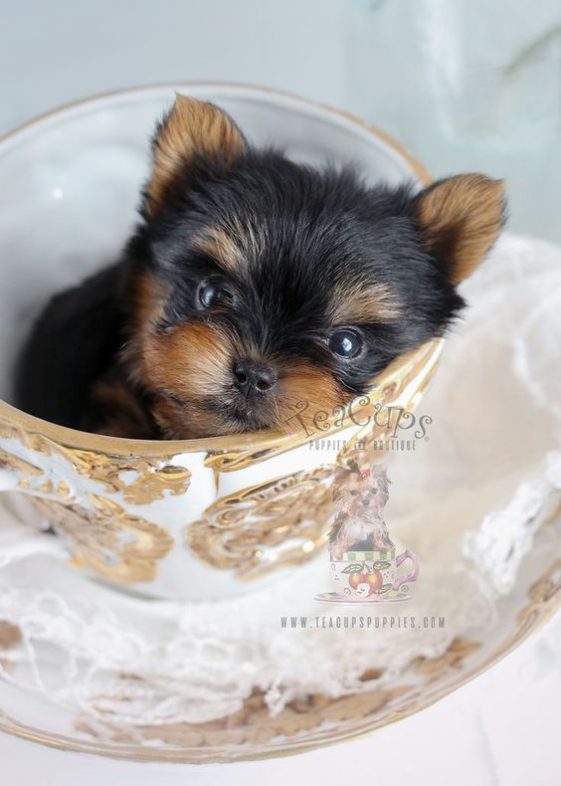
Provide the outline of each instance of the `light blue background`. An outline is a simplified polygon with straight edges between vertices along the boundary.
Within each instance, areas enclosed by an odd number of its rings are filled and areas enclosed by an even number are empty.
[[[184,79],[239,80],[282,88],[348,109],[393,133],[437,175],[476,169],[507,179],[511,206],[511,229],[561,241],[559,207],[561,167],[561,3],[557,0],[539,0],[528,13],[528,3],[517,0],[209,0],[163,0],[159,1],[103,0],[94,2],[21,0],[4,8],[1,23],[0,70],[2,76],[0,132],[59,104],[105,90],[146,83]]]

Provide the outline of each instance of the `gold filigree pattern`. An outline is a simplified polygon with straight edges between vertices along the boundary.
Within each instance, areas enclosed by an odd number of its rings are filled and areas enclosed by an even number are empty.
[[[561,558],[553,562],[546,574],[533,584],[530,590],[529,595],[534,605],[540,606],[545,603],[550,604],[556,600],[556,596],[561,593]]]
[[[333,468],[321,467],[311,472],[301,472],[250,488],[218,500],[206,510],[204,518],[185,527],[185,536],[188,547],[208,564],[218,568],[235,569],[237,577],[251,579],[266,573],[280,565],[298,564],[311,558],[326,542],[332,503],[330,488],[333,478]]]
[[[25,430],[0,418],[0,437],[17,443],[18,447],[27,451],[25,459],[4,447],[0,450],[0,466],[13,470],[17,478],[16,488],[31,494],[35,506],[69,545],[75,566],[85,567],[119,583],[150,582],[157,576],[157,562],[169,552],[175,542],[165,529],[138,516],[129,514],[114,500],[96,493],[77,496],[64,477],[68,475],[54,460],[46,471],[33,461],[34,454],[68,461],[69,470],[100,484],[107,494],[121,494],[126,503],[142,506],[170,495],[181,495],[188,490],[191,474],[185,467],[173,465],[170,458],[153,460],[131,456],[118,456],[61,445],[40,434]]]
[[[513,617],[509,634],[486,648],[484,642],[456,637],[443,654],[435,658],[415,658],[402,673],[383,686],[378,681],[384,672],[380,669],[369,669],[360,679],[370,687],[367,691],[337,698],[321,694],[313,694],[294,699],[275,717],[268,712],[263,692],[258,690],[246,699],[240,710],[223,718],[199,724],[169,723],[131,727],[115,721],[107,712],[102,697],[95,723],[84,713],[75,720],[76,730],[91,738],[91,743],[56,736],[47,737],[34,729],[25,728],[0,712],[4,729],[25,738],[84,752],[106,753],[123,758],[156,761],[205,762],[228,761],[301,752],[340,740],[371,733],[376,729],[420,711],[447,695],[490,667],[540,627],[559,606],[561,598],[561,559],[557,559],[542,576],[530,586],[526,600]],[[138,676],[123,674],[123,701],[128,703],[138,683]]]
[[[40,468],[25,460],[8,452],[2,448],[0,448],[0,468],[5,469],[11,469],[25,477],[30,476],[35,477],[42,476],[43,472]]]
[[[115,502],[90,493],[91,510],[76,504],[64,504],[52,499],[37,497],[33,500],[35,507],[52,524],[53,528],[68,544],[73,557],[73,565],[90,569],[101,575],[123,584],[152,581],[157,575],[158,560],[162,559],[173,546],[173,538],[160,527],[139,517],[129,514]]]
[[[184,494],[189,487],[190,473],[186,468],[168,463],[162,463],[138,457],[119,457],[82,450],[72,450],[71,459],[78,473],[103,484],[108,492],[122,492],[124,500],[132,504],[142,505],[165,498],[166,492],[174,496]],[[125,479],[130,473],[134,478],[129,482]]]
[[[161,459],[151,459],[135,456],[118,456],[96,451],[80,449],[57,443],[41,434],[25,430],[4,419],[0,419],[0,438],[14,440],[31,452],[49,456],[58,455],[65,459],[78,474],[103,485],[107,493],[122,493],[124,500],[131,504],[144,505],[164,498],[167,493],[171,495],[181,495],[187,491],[190,481],[190,473],[187,468],[173,464],[172,457]],[[19,473],[24,483],[20,488],[33,491],[34,487],[30,482],[30,478],[42,475],[43,471],[37,466],[4,449],[0,453],[0,462]],[[36,488],[41,493],[55,493],[54,489]]]
[[[432,658],[421,656],[413,660],[410,665],[414,670],[423,675],[424,679],[429,683],[442,678],[447,672],[459,669],[463,664],[465,658],[480,648],[481,644],[478,642],[470,641],[466,639],[456,638],[451,643],[447,649],[442,655]]]
[[[152,744],[158,742],[184,749],[219,749],[223,746],[253,743],[266,744],[276,737],[287,739],[306,732],[313,732],[322,724],[342,724],[361,717],[374,716],[390,706],[411,688],[408,684],[387,688],[379,688],[353,695],[334,698],[321,694],[316,694],[290,702],[278,715],[272,716],[267,706],[262,692],[257,691],[248,698],[241,709],[228,717],[199,724],[171,723],[138,727],[137,734],[141,734],[142,739]],[[104,709],[102,696],[98,710],[98,724],[95,728],[85,715],[75,723],[78,730],[96,738],[101,728],[109,739],[133,742],[134,732],[114,723]],[[128,686],[124,685],[123,694],[126,702]]]

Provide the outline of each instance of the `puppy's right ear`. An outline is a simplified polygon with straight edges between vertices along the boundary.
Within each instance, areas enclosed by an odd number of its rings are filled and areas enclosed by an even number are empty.
[[[157,127],[152,146],[153,157],[152,172],[145,192],[146,198],[144,208],[149,215],[154,215],[158,210],[170,185],[180,172],[184,171],[195,157],[201,156],[217,160],[226,166],[231,166],[238,156],[242,155],[247,148],[247,144],[241,132],[231,118],[214,104],[187,97],[177,94],[174,105]]]
[[[464,174],[438,181],[420,193],[415,199],[417,219],[425,247],[441,264],[452,284],[457,285],[478,266],[497,239],[504,225],[506,207],[503,182],[478,174]]]

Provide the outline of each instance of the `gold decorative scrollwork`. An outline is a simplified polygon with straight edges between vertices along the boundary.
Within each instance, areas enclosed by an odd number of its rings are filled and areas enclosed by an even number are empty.
[[[175,495],[183,494],[189,486],[190,472],[184,467],[174,465],[136,457],[120,457],[89,451],[63,448],[63,451],[78,473],[104,485],[107,492],[114,493],[121,492],[126,502],[139,505],[147,504],[164,498],[166,492]],[[127,482],[126,478],[129,473],[134,477]]]
[[[10,453],[0,447],[0,468],[4,468],[11,469],[24,476],[31,476],[38,477],[43,475],[43,471],[38,467],[23,459]]]
[[[330,491],[333,475],[332,467],[322,467],[310,472],[301,472],[256,486],[217,500],[205,512],[204,518],[185,527],[185,534],[187,546],[203,560],[214,567],[234,569],[238,578],[251,579],[260,576],[280,565],[298,564],[309,559],[326,543],[330,512],[333,504]]]
[[[158,560],[162,559],[173,546],[173,539],[167,532],[158,526],[139,517],[131,515],[115,502],[94,494],[89,494],[91,509],[75,504],[65,504],[53,499],[34,497],[34,504],[41,514],[52,524],[53,528],[68,544],[76,566],[88,568],[103,576],[124,584],[151,581],[156,577]]]
[[[131,504],[144,505],[164,498],[166,494],[181,495],[188,489],[190,481],[190,473],[188,469],[171,463],[171,459],[150,459],[133,456],[117,456],[100,452],[70,447],[57,443],[40,434],[30,432],[22,429],[0,418],[0,437],[16,441],[31,452],[49,456],[58,455],[67,460],[73,468],[79,474],[102,484],[108,493],[122,493],[124,500]],[[30,489],[29,476],[41,476],[44,471],[30,462],[10,453],[5,448],[0,451],[0,462],[21,474],[19,488]],[[54,493],[54,489],[36,489],[42,493]]]
[[[121,493],[126,503],[144,505],[164,498],[166,494],[181,495],[189,488],[190,470],[171,463],[171,459],[153,460],[129,456],[121,457],[99,452],[74,448],[59,444],[42,435],[22,429],[4,420],[0,420],[0,437],[13,441],[26,450],[25,458],[9,451],[5,445],[0,450],[0,465],[12,470],[17,476],[17,489],[31,493],[34,505],[68,544],[75,565],[86,567],[101,575],[121,583],[153,581],[157,573],[157,561],[163,558],[173,546],[173,539],[164,529],[140,517],[130,514],[114,500],[97,493],[88,493],[85,498],[77,497],[67,481],[56,475],[55,463],[46,471],[34,462],[33,455],[57,456],[65,459],[76,473],[102,485],[107,494]]]

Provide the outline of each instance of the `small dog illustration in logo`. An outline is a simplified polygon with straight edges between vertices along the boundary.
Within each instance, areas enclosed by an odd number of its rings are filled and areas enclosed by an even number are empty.
[[[393,547],[382,512],[389,499],[389,481],[385,468],[381,467],[351,474],[351,479],[336,490],[334,497],[340,506],[330,537],[330,553],[340,559],[346,551],[385,551]]]
[[[341,473],[334,486],[334,499],[339,509],[334,519],[329,541],[331,583],[335,592],[320,594],[316,599],[332,602],[373,602],[405,600],[409,597],[410,584],[417,579],[419,568],[417,556],[407,550],[397,556],[395,545],[391,539],[383,515],[383,511],[389,499],[390,482],[385,465],[377,465],[361,470],[356,462],[352,462],[348,469]],[[400,567],[407,559],[413,564],[410,572],[404,576]]]

